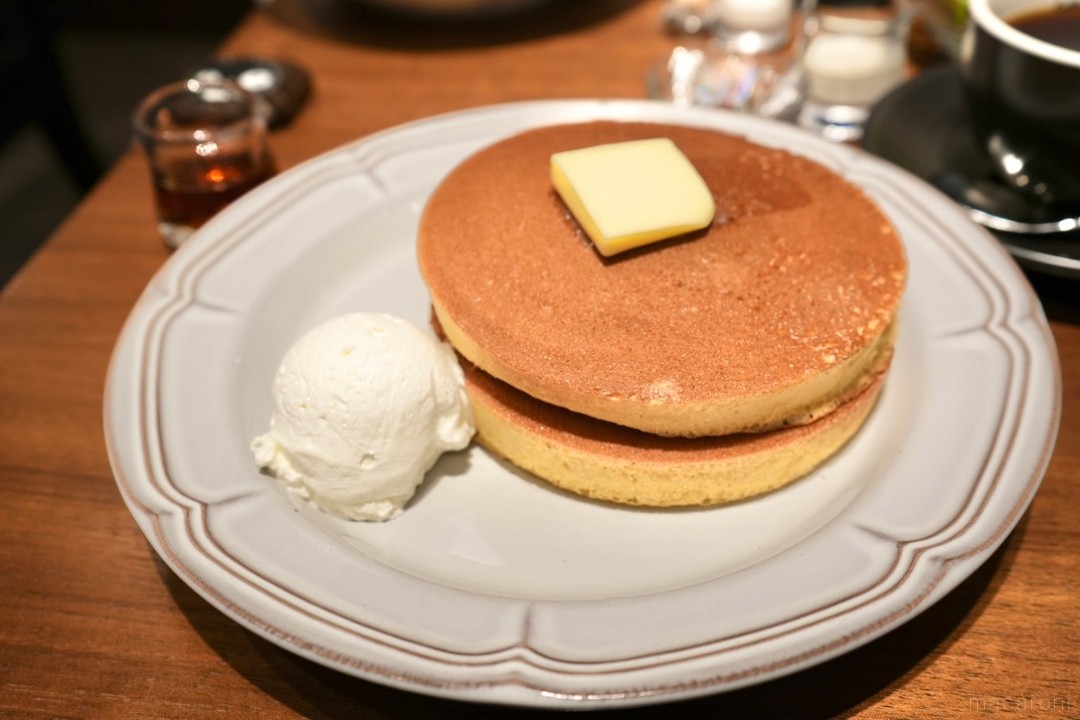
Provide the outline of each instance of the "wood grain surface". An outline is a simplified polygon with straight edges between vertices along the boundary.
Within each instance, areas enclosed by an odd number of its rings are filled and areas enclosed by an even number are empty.
[[[4,291],[0,308],[0,718],[317,718],[423,718],[508,717],[509,710],[422,697],[348,677],[286,652],[239,627],[202,600],[157,559],[127,512],[112,478],[103,439],[102,388],[113,344],[132,305],[168,254],[155,235],[149,183],[140,157],[126,155]],[[1033,278],[1052,323],[1063,372],[1063,415],[1059,441],[1043,486],[1016,530],[985,565],[937,604],[899,629],[836,660],[779,680],[728,694],[617,713],[650,718],[777,717],[826,718],[1080,717],[1080,315],[1080,286],[1075,281]],[[674,45],[660,28],[660,0],[565,0],[541,7],[516,21],[426,24],[385,17],[354,2],[283,0],[254,11],[222,48],[222,54],[259,54],[293,59],[313,72],[314,96],[294,123],[271,138],[278,161],[286,168],[357,137],[433,114],[494,103],[541,98],[644,97],[644,73]]]

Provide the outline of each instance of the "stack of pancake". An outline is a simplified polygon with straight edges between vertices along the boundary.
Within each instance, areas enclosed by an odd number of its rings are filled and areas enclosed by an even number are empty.
[[[479,443],[510,462],[566,490],[596,499],[645,506],[709,505],[747,498],[781,487],[808,473],[843,446],[859,430],[876,400],[893,354],[895,320],[908,270],[902,246],[888,219],[860,190],[826,168],[801,157],[711,130],[655,124],[599,121],[540,128],[511,137],[468,157],[445,178],[426,205],[418,236],[419,268],[431,295],[435,327],[459,352],[475,416]],[[713,194],[718,214],[709,228],[606,258],[599,255],[550,184],[550,156],[558,151],[650,137],[669,137],[697,169]]]

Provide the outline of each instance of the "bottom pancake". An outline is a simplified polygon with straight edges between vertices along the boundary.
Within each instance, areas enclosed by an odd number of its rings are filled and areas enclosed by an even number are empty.
[[[654,507],[703,506],[742,500],[775,490],[803,477],[838,451],[862,426],[875,403],[884,380],[885,368],[878,372],[863,391],[813,423],[763,433],[697,438],[661,437],[588,417],[540,401],[490,376],[462,359],[477,430],[476,442],[498,456],[560,488],[590,498],[623,504]]]

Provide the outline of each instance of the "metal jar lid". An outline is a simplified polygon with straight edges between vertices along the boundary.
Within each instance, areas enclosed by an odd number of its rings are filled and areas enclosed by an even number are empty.
[[[246,90],[264,99],[270,108],[269,126],[276,129],[289,123],[310,94],[311,84],[309,74],[302,68],[292,62],[256,57],[235,57],[217,60],[192,70],[188,76],[200,80],[232,80]]]

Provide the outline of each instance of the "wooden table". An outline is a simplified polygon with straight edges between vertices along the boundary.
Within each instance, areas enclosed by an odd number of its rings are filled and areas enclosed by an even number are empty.
[[[163,566],[139,533],[115,486],[102,439],[102,386],[113,343],[134,301],[168,254],[155,236],[147,174],[139,157],[125,156],[3,293],[0,316],[0,718],[256,718],[503,717],[507,711],[411,695],[338,674],[268,644],[221,615]],[[1063,364],[1064,410],[1060,439],[1042,489],[1021,523],[991,560],[943,600],[898,630],[834,661],[780,680],[733,693],[625,713],[653,717],[823,717],[952,718],[996,711],[1002,717],[1080,717],[1080,332],[1080,285],[1040,277],[1035,284],[1047,307]],[[360,136],[420,117],[489,103],[551,97],[643,97],[643,75],[673,44],[660,30],[660,0],[567,0],[529,15],[529,23],[424,27],[378,17],[357,8],[334,11],[328,0],[284,1],[251,14],[222,49],[226,53],[253,53],[297,59],[314,73],[315,96],[295,123],[272,138],[284,168]]]

